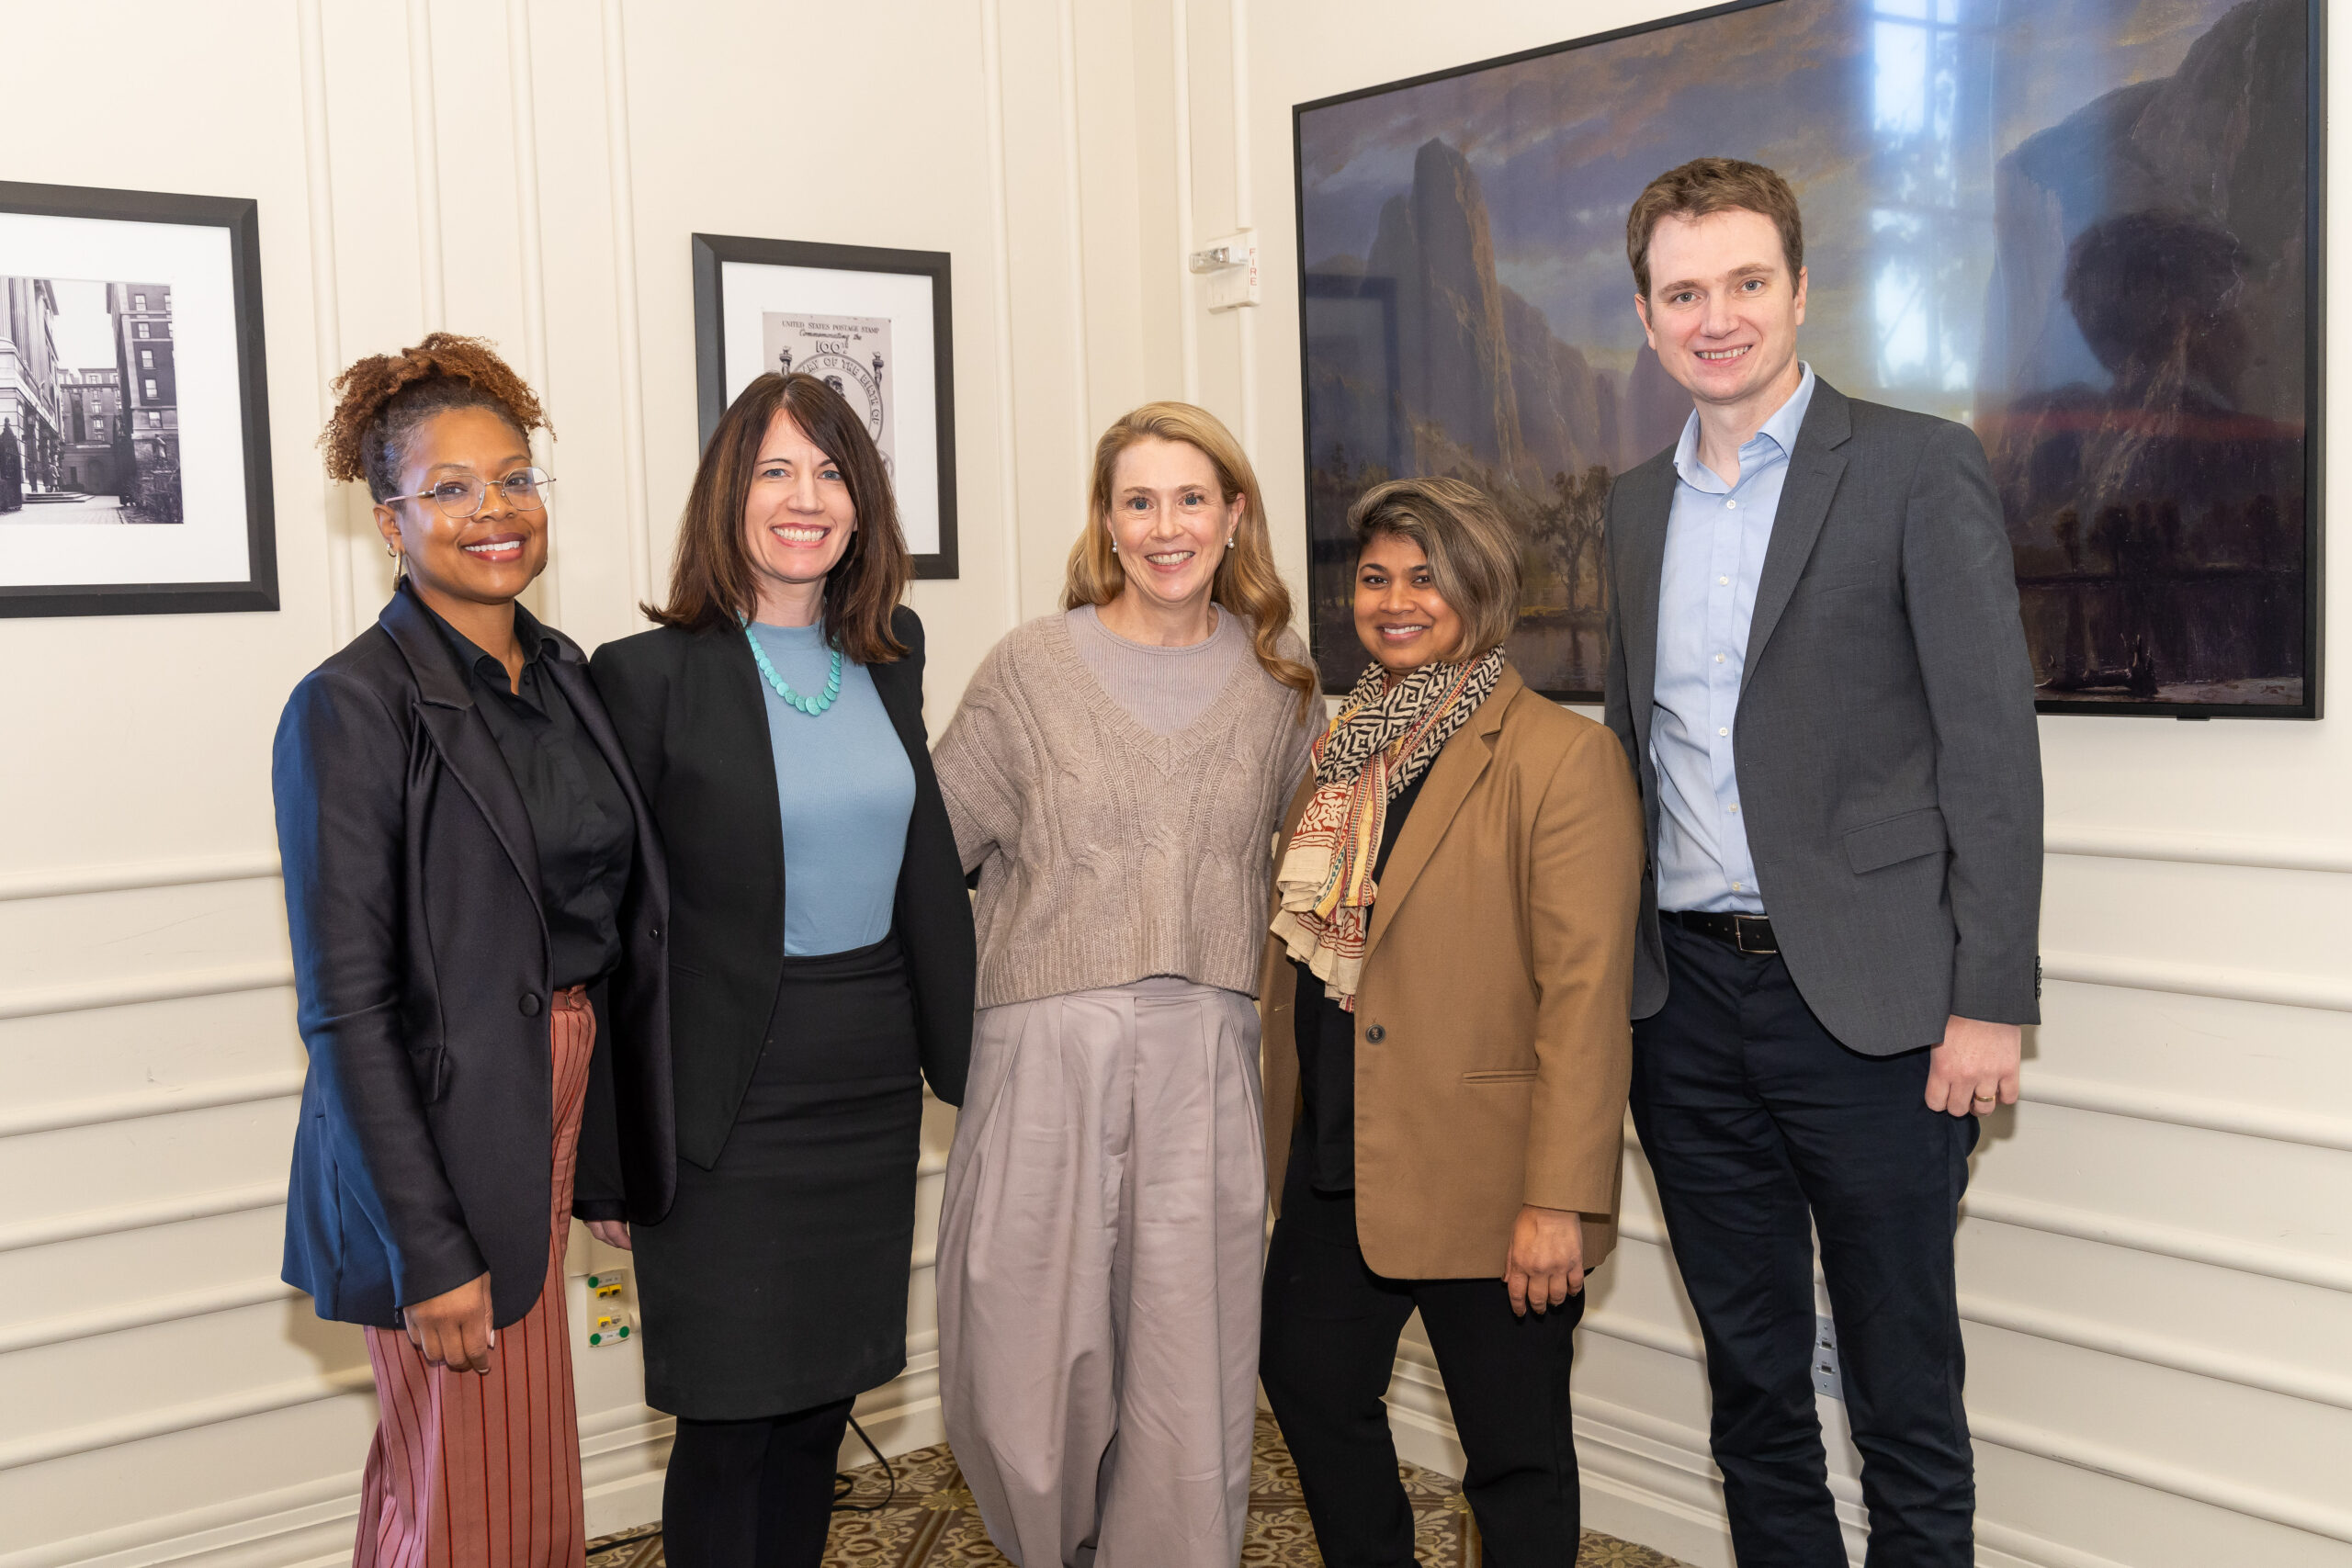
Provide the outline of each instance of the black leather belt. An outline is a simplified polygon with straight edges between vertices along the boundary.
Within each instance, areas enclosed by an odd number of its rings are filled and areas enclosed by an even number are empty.
[[[1660,911],[1660,920],[1725,942],[1745,954],[1770,955],[1779,952],[1770,920],[1767,917],[1757,915],[1685,911]]]

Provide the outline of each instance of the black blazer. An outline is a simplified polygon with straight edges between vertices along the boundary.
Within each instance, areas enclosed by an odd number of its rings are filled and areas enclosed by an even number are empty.
[[[601,646],[590,668],[660,828],[673,867],[673,936],[669,947],[672,1038],[680,1043],[675,1060],[677,1151],[705,1168],[715,1166],[760,1058],[783,973],[786,874],[775,773],[761,678],[742,631],[659,628]],[[975,935],[962,868],[929,754],[922,711],[922,625],[910,608],[894,611],[892,633],[910,651],[905,659],[868,669],[913,768],[917,789],[896,897],[895,926],[909,964],[922,1068],[936,1097],[952,1105],[962,1100],[969,1055],[977,964]]]
[[[426,610],[403,588],[369,629],[304,678],[287,704],[274,744],[272,778],[302,1035],[310,1055],[291,1173],[283,1279],[313,1296],[321,1317],[387,1327],[400,1325],[400,1310],[490,1272],[494,1325],[514,1323],[536,1303],[548,1266],[552,1117],[548,1005],[553,986],[532,833],[522,800],[453,649]],[[553,629],[549,670],[628,795],[637,830],[635,867],[619,917],[626,962],[612,984],[593,1066],[574,1212],[658,1221],[674,1193],[665,972],[667,874],[652,820],[574,643]]]
[[[1747,834],[1780,950],[1805,1001],[1843,1045],[1867,1055],[1894,1055],[1939,1041],[1951,1015],[2012,1023],[2036,1022],[2042,799],[2033,679],[2006,526],[1981,444],[1959,423],[1848,398],[1818,379],[1791,458],[1758,582],[1737,710],[1736,757]],[[1663,560],[1676,479],[1671,448],[1620,476],[1611,491],[1605,534],[1610,602],[1606,715],[1636,772],[1653,846],[1661,806],[1650,746]],[[1663,1007],[1668,986],[1652,874],[1645,874],[1632,1010],[1641,1019]]]

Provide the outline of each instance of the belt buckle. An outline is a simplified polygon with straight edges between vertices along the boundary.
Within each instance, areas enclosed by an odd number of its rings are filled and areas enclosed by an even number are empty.
[[[1749,932],[1752,927],[1763,927],[1769,931],[1768,922],[1762,918],[1736,914],[1733,917],[1736,949],[1744,955],[1777,955],[1777,946],[1768,944],[1750,946]]]

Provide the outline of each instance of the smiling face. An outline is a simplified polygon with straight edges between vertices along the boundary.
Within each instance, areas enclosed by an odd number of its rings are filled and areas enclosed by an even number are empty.
[[[406,499],[376,504],[375,519],[385,538],[399,548],[418,588],[459,601],[490,605],[511,602],[546,568],[548,554],[548,515],[543,499],[537,510],[522,510],[509,501],[499,482],[533,464],[526,439],[507,420],[490,409],[467,407],[438,412],[423,421],[403,443],[397,485]],[[424,493],[442,484],[471,478],[485,484],[480,508],[469,517],[450,518]]]
[[[760,595],[760,620],[809,625],[821,596],[823,581],[847,550],[858,521],[843,471],[831,457],[819,449],[787,412],[776,412],[758,447],[744,510],[745,543]]]
[[[1353,618],[1360,639],[1391,682],[1424,665],[1455,658],[1464,627],[1459,615],[1437,590],[1425,552],[1416,541],[1398,534],[1382,532],[1372,535],[1359,556],[1354,581]]]
[[[1151,437],[1130,444],[1116,458],[1108,524],[1129,589],[1170,611],[1205,602],[1246,506],[1245,496],[1224,501],[1215,465],[1203,451],[1186,443]]]
[[[1758,212],[1733,209],[1693,220],[1669,215],[1656,225],[1648,250],[1652,292],[1636,302],[1651,345],[1668,373],[1702,404],[1735,407],[1754,402],[1778,406],[1795,388],[1802,373],[1796,362],[1796,331],[1804,319],[1806,274],[1801,267],[1792,278],[1777,227]]]

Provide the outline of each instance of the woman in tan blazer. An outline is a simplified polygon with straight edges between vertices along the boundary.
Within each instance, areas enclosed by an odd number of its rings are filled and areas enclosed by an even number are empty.
[[[1332,1568],[1402,1568],[1414,1561],[1412,1525],[1382,1403],[1400,1330],[1418,1307],[1444,1379],[1466,1462],[1464,1488],[1495,1568],[1574,1561],[1580,1529],[1568,1379],[1584,1278],[1612,1247],[1630,1059],[1630,991],[1643,839],[1638,795],[1611,733],[1528,690],[1499,646],[1518,617],[1521,536],[1490,500],[1467,482],[1427,479],[1392,481],[1367,492],[1350,513],[1357,545],[1354,625],[1373,661],[1314,749],[1315,768],[1292,802],[1279,852],[1274,918],[1261,988],[1269,1181],[1278,1207],[1264,1288],[1261,1377],[1295,1461],[1324,1560]]]

